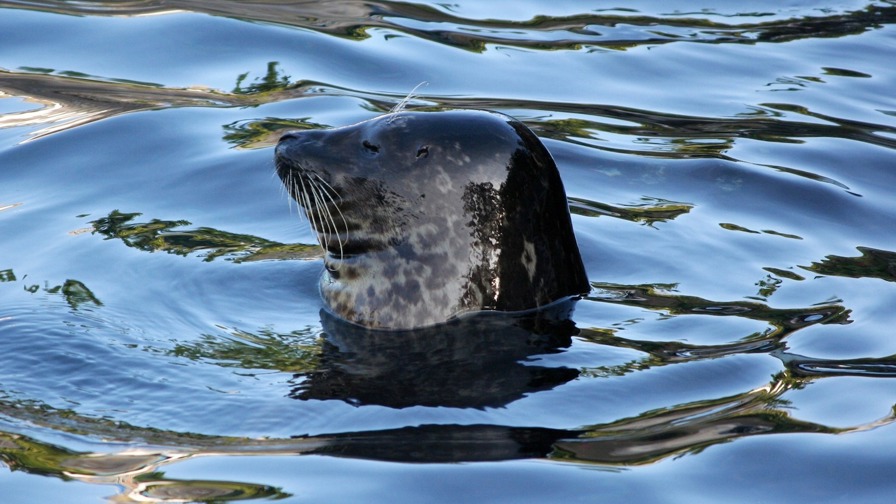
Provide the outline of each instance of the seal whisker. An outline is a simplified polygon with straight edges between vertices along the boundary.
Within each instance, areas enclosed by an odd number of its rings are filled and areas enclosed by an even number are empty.
[[[309,199],[313,204],[314,209],[319,227],[319,232],[327,237],[332,233],[329,220],[326,217],[326,210],[323,206],[323,202],[319,193],[318,187],[315,182],[311,180],[307,180],[309,191]]]
[[[333,217],[329,207],[326,203],[326,199],[329,199],[335,206],[335,202],[329,194],[325,191],[323,187],[309,180],[315,198],[316,206],[321,214],[320,219],[324,224],[328,231],[328,238],[334,235],[339,247],[339,254],[340,260],[344,258],[343,241],[341,238],[338,227]]]
[[[317,224],[316,216],[312,206],[309,194],[308,186],[306,186],[306,181],[303,176],[298,178],[302,188],[298,190],[298,193],[302,198],[301,206],[303,206],[311,229],[315,234],[318,242],[322,249],[326,251],[325,243],[319,230],[321,228]]]
[[[304,201],[304,192],[301,184],[301,180],[297,180],[290,174],[290,181],[292,184],[293,197],[296,199],[297,207],[301,208],[302,212],[312,231],[314,231],[311,223],[311,219]]]
[[[406,107],[409,102],[417,96],[417,91],[419,88],[427,86],[429,83],[426,81],[422,81],[416,86],[398,103],[392,108],[388,114],[392,116],[387,119],[387,123],[391,123],[397,114],[403,111]]]
[[[302,205],[309,220],[312,230],[316,233],[318,242],[321,247],[324,251],[328,251],[327,246],[327,241],[330,237],[335,235],[340,248],[339,255],[340,259],[344,258],[343,244],[339,237],[339,233],[335,223],[326,205],[324,198],[321,194],[323,190],[315,181],[306,176],[300,176]],[[335,269],[328,265],[327,268],[334,272],[338,267]]]
[[[322,186],[320,191],[327,197],[333,208],[335,208],[341,218],[345,232],[348,233],[348,224],[337,200],[337,197],[341,202],[341,197],[335,189],[319,175],[315,173],[315,176]],[[340,248],[345,242],[339,238],[338,230],[337,228],[336,236],[340,243]],[[337,227],[334,221],[334,228]]]
[[[294,178],[291,171],[287,173],[287,179],[282,188],[286,193],[289,204],[290,215],[293,211],[293,205],[294,201],[298,206],[298,203],[295,199],[296,190],[296,186]]]
[[[317,180],[324,189],[328,192],[332,200],[334,194],[338,196],[338,194],[332,186],[318,174],[314,174]]]
[[[335,236],[340,249],[340,260],[344,257],[342,246],[342,241],[339,232],[328,205],[327,205],[324,191],[322,191],[320,187],[315,185],[314,190],[314,197],[320,213],[320,218],[327,231],[328,239]]]

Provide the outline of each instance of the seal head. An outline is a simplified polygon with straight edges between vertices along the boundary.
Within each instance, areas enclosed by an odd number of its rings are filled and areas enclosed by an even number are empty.
[[[338,317],[369,328],[412,329],[441,323],[463,314],[488,310],[525,311],[588,292],[589,285],[572,229],[565,192],[556,165],[545,147],[525,125],[507,116],[493,112],[452,110],[439,112],[405,112],[389,114],[346,127],[292,132],[283,135],[275,150],[277,172],[291,196],[302,206],[327,255],[320,287],[327,309]]]

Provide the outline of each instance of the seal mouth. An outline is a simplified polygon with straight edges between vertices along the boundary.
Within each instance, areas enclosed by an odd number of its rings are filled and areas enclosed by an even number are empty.
[[[344,239],[337,236],[327,236],[321,241],[324,243],[323,247],[329,255],[331,259],[346,260],[376,250],[384,248],[378,241],[367,238],[350,236]]]

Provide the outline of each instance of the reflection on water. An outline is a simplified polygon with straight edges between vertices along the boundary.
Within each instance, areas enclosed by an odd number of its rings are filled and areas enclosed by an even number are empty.
[[[459,18],[447,5],[430,6],[391,2],[286,3],[184,0],[164,3],[147,0],[142,2],[88,4],[33,1],[0,3],[67,14],[125,16],[198,12],[284,24],[363,41],[372,28],[387,28],[437,43],[484,52],[489,45],[545,50],[619,50],[675,42],[743,43],[786,42],[804,38],[835,37],[856,34],[896,21],[896,6],[876,5],[844,14],[827,9],[832,14],[790,17],[762,15],[725,13],[723,9],[706,9],[672,17],[615,13],[552,17],[533,15],[530,21],[475,20]],[[41,108],[0,116],[0,128],[33,125],[48,125],[30,134],[32,139],[105,118],[138,110],[191,106],[247,106],[311,95],[351,95],[388,103],[395,96],[358,89],[344,90],[337,85],[292,79],[272,60],[263,75],[246,84],[250,71],[237,74],[232,92],[204,87],[174,88],[108,76],[94,76],[49,68],[23,67],[11,71],[0,68],[0,93],[22,97]],[[692,155],[719,155],[731,147],[731,137],[780,141],[798,136],[844,137],[894,147],[896,129],[823,115],[789,103],[766,103],[741,120],[676,116],[612,105],[553,103],[517,103],[497,98],[487,100],[432,98],[430,104],[468,108],[520,108],[608,117],[635,124],[631,126],[610,127],[580,119],[547,120],[535,131],[547,137],[561,136],[569,140],[588,142],[600,131],[665,139],[672,130],[675,137],[660,141],[658,145],[673,144],[675,151]],[[791,112],[817,119],[797,127],[780,125],[781,112]],[[871,78],[868,74],[848,69],[822,67],[822,75]],[[793,82],[825,82],[819,77],[802,77]],[[620,37],[616,30],[640,34],[633,38]],[[700,142],[693,139],[718,139],[718,142]]]
[[[550,389],[576,378],[579,371],[563,367],[544,367],[525,362],[532,356],[557,352],[571,344],[571,336],[577,331],[569,318],[572,307],[568,301],[533,314],[508,317],[492,314],[468,317],[435,327],[411,331],[389,331],[369,330],[336,319],[326,311],[322,311],[324,342],[318,368],[309,373],[296,376],[297,385],[289,395],[302,400],[338,399],[358,405],[372,404],[398,408],[417,406],[468,408],[502,407],[529,394]]]
[[[841,257],[830,254],[818,262],[815,262],[810,266],[804,268],[817,274],[832,275],[854,278],[877,278],[892,282],[896,280],[896,252],[882,250],[866,247],[856,247],[862,256],[856,257]]]
[[[783,373],[767,386],[736,396],[686,405],[666,411],[651,412],[634,419],[627,419],[607,425],[593,426],[579,439],[557,441],[554,456],[559,459],[578,460],[607,464],[642,465],[685,453],[698,453],[710,446],[739,438],[760,435],[806,433],[840,434],[863,431],[892,423],[896,418],[893,411],[878,420],[862,425],[845,428],[834,428],[793,418],[788,412],[787,401],[779,399],[786,391],[806,385]]]
[[[163,466],[199,454],[171,453],[131,450],[120,453],[82,453],[39,442],[24,436],[0,433],[0,458],[12,470],[20,470],[64,480],[76,480],[87,483],[118,486],[121,490],[117,500],[124,502],[216,502],[262,498],[281,499],[291,495],[277,488],[264,485],[226,481],[179,480],[167,478],[159,471]]]
[[[674,341],[640,341],[621,338],[610,330],[576,329],[567,319],[570,303],[557,305],[551,312],[517,317],[474,317],[441,327],[401,333],[374,331],[338,321],[323,313],[325,338],[298,354],[291,350],[290,336],[234,334],[251,345],[231,341],[232,348],[204,346],[177,349],[175,354],[191,359],[213,359],[246,369],[300,370],[291,396],[305,400],[339,399],[360,406],[374,403],[398,409],[416,405],[469,408],[497,407],[566,382],[582,373],[592,377],[622,375],[650,368],[743,353],[772,353],[786,366],[766,385],[734,395],[671,406],[607,424],[596,424],[572,430],[492,425],[427,425],[397,429],[261,440],[216,437],[141,428],[103,419],[96,419],[30,402],[0,400],[0,414],[61,431],[124,440],[125,449],[108,453],[79,453],[14,434],[3,434],[0,456],[11,468],[43,475],[125,487],[124,494],[168,498],[239,498],[284,496],[281,490],[255,483],[165,480],[159,468],[189,457],[256,454],[277,455],[320,454],[376,460],[417,462],[478,461],[541,457],[609,465],[640,465],[687,453],[697,453],[714,444],[746,436],[792,433],[840,434],[865,430],[894,422],[893,412],[867,424],[835,428],[794,418],[784,394],[821,378],[848,375],[896,377],[896,359],[815,359],[786,353],[784,339],[813,324],[849,324],[849,310],[837,305],[783,310],[748,302],[715,302],[690,296],[661,293],[656,287],[597,285],[592,299],[600,302],[628,304],[677,315],[739,317],[768,322],[770,329],[718,345],[692,345]],[[540,367],[526,362],[530,356],[555,352],[570,345],[572,335],[597,344],[637,349],[645,357],[620,367],[582,370]],[[148,444],[135,451],[132,445],[138,439]]]
[[[803,38],[832,37],[861,33],[869,28],[892,22],[896,17],[891,6],[874,4],[851,12],[833,8],[788,11],[775,2],[759,2],[767,5],[751,5],[741,12],[727,5],[699,8],[689,5],[679,6],[639,2],[629,8],[602,9],[583,14],[549,16],[526,5],[514,12],[502,13],[522,19],[514,20],[488,16],[484,19],[463,16],[471,7],[458,4],[417,4],[382,0],[373,2],[350,0],[322,3],[271,2],[264,0],[170,0],[161,4],[154,0],[99,4],[31,0],[1,3],[67,14],[122,16],[165,14],[187,11],[291,25],[360,40],[369,37],[368,32],[377,28],[392,28],[415,37],[482,52],[488,43],[545,50],[576,49],[583,47],[622,50],[640,45],[689,41],[755,44],[761,42],[785,42]],[[563,10],[563,6],[537,5],[539,9]]]
[[[591,217],[606,215],[650,226],[658,222],[666,222],[689,212],[694,205],[687,203],[680,203],[652,197],[641,197],[641,203],[622,206],[615,206],[604,203],[588,201],[580,198],[569,198],[570,208],[571,213]]]
[[[0,119],[0,128],[7,128],[37,125],[45,125],[30,134],[32,140],[92,122],[129,112],[178,106],[198,106],[247,105],[254,102],[250,99],[241,99],[237,96],[204,89],[173,89],[142,83],[126,83],[56,75],[50,75],[51,69],[41,73],[14,73],[0,69],[0,92],[7,95],[24,97],[30,102],[41,105],[39,109],[3,115]]]
[[[67,279],[63,284],[51,286],[47,283],[43,285],[35,283],[30,283],[23,285],[23,289],[27,292],[34,294],[39,292],[44,294],[61,295],[65,301],[73,310],[77,310],[80,306],[85,304],[97,306],[104,305],[89,288],[79,280]],[[0,270],[0,282],[16,282],[20,280],[13,269]],[[25,275],[21,280],[24,280]]]
[[[147,222],[133,222],[141,213],[123,213],[115,210],[106,217],[93,221],[93,232],[101,235],[108,239],[120,239],[129,247],[149,252],[162,251],[173,254],[185,256],[197,253],[201,254],[206,262],[221,257],[237,262],[277,259],[318,259],[322,254],[316,246],[297,244],[288,245],[245,234],[237,234],[205,227],[194,229],[181,229],[192,224],[185,220],[166,220],[152,219]]]

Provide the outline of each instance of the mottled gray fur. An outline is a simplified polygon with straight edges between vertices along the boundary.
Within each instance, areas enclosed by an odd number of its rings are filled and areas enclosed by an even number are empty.
[[[571,228],[565,194],[553,161],[539,140],[524,125],[502,114],[473,111],[393,113],[344,128],[304,131],[284,135],[276,150],[278,173],[292,196],[302,205],[327,254],[320,289],[328,309],[341,318],[368,327],[394,329],[416,328],[440,323],[462,314],[486,310],[520,311],[546,305],[555,300],[587,292],[588,284]]]

